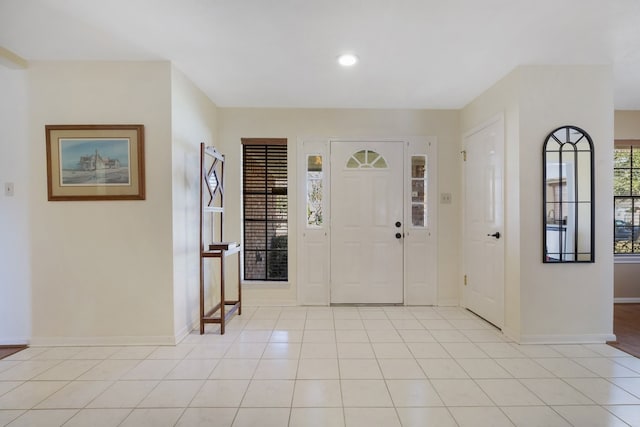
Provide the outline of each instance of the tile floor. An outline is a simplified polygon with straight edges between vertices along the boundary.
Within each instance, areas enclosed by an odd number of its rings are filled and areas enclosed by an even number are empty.
[[[243,315],[232,319],[224,336],[217,334],[215,325],[208,325],[204,337],[195,332],[175,347],[33,347],[0,361],[0,425],[14,426],[250,426],[368,426],[476,426],[640,426],[640,360],[606,345],[516,345],[466,310],[448,307],[245,307]]]

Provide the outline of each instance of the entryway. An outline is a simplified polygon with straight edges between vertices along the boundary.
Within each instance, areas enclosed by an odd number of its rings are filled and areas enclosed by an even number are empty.
[[[384,304],[433,305],[437,303],[437,235],[436,183],[437,171],[435,138],[422,137],[391,140],[372,139],[350,140],[345,139],[303,140],[299,154],[299,196],[300,230],[298,244],[298,302],[305,305],[352,304]]]

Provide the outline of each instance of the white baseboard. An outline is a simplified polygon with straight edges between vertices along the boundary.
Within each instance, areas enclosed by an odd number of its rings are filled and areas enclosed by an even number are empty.
[[[608,341],[615,341],[617,337],[613,334],[580,334],[576,335],[521,335],[519,343],[522,344],[584,344],[605,343]]]
[[[460,303],[459,299],[455,298],[451,299],[438,299],[437,306],[458,306],[461,304]]]
[[[29,339],[24,337],[4,337],[0,338],[0,345],[29,345]]]
[[[614,303],[640,303],[640,297],[620,297],[618,298],[614,298]]]
[[[125,346],[168,345],[176,345],[176,338],[172,336],[116,336],[112,337],[32,337],[30,346],[35,347],[48,346]]]

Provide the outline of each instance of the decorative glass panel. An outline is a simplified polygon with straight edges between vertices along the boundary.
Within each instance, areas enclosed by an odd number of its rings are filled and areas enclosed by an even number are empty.
[[[310,227],[321,227],[323,223],[323,212],[322,208],[323,200],[323,163],[322,165],[323,159],[321,155],[308,155],[306,184],[307,192],[307,225]]]
[[[381,155],[374,151],[368,150],[360,150],[352,155],[347,162],[346,168],[351,169],[368,169],[373,168],[380,169],[384,169],[388,167],[386,161]]]
[[[417,227],[426,227],[427,225],[427,167],[427,155],[413,155],[411,159],[411,204],[412,226]]]

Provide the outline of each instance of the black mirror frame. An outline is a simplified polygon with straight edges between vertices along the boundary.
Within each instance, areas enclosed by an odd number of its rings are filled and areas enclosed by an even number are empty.
[[[542,210],[543,242],[542,249],[543,263],[595,263],[595,244],[594,240],[595,226],[595,217],[594,160],[593,142],[589,134],[581,128],[570,125],[566,125],[555,129],[548,134],[544,141],[542,153],[543,172],[542,181],[542,193],[543,199]],[[573,247],[571,251],[561,250],[555,254],[559,254],[559,258],[553,258],[548,251],[548,243],[547,239],[548,231],[547,170],[547,154],[556,152],[559,154],[558,158],[561,163],[563,154],[562,145],[569,144],[574,146],[573,154],[574,158],[574,164],[578,165],[577,152],[588,152],[584,150],[576,150],[575,145],[584,139],[588,142],[589,164],[590,201],[580,201],[578,197],[578,168],[574,167],[574,201],[563,202],[561,196],[559,204],[568,203],[575,204],[573,211],[574,218],[571,223],[575,226]],[[579,246],[585,247],[584,242],[579,245],[578,220],[578,206],[589,203],[590,219],[589,228],[590,232],[589,253],[578,251]],[[566,228],[568,223],[561,214],[561,222],[557,225],[566,226],[563,230],[566,239]],[[549,150],[547,145],[551,142],[558,144],[558,150]],[[557,132],[566,129],[565,138],[556,137]],[[575,141],[571,140],[572,132],[582,134]],[[562,230],[559,234],[559,246],[562,247]],[[565,258],[566,255],[571,255],[572,259]],[[584,257],[588,254],[588,259],[579,259]]]

